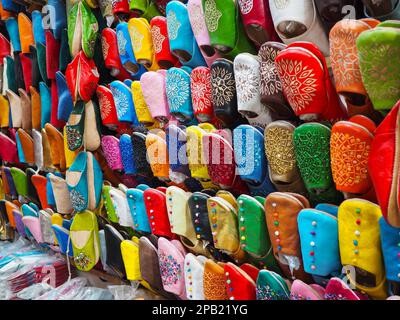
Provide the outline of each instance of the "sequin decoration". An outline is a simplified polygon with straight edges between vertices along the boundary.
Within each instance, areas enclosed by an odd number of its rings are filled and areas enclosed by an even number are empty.
[[[291,131],[284,128],[278,127],[271,127],[266,131],[265,138],[265,149],[266,153],[271,169],[271,171],[279,175],[284,175],[290,172],[296,168],[296,164],[293,141],[293,135]]]
[[[91,260],[87,255],[82,252],[80,253],[75,258],[74,256],[74,261],[77,268],[80,270],[86,271],[88,267],[91,262]]]
[[[205,0],[204,3],[204,11],[205,21],[209,32],[214,32],[218,29],[219,25],[219,21],[222,16],[222,14],[218,9],[215,0]]]
[[[177,112],[187,103],[189,98],[190,98],[190,94],[189,81],[183,77],[181,73],[176,71],[167,72],[166,81],[166,90],[168,103],[170,108],[170,112]]]
[[[177,38],[180,26],[181,26],[181,24],[177,18],[176,14],[174,11],[170,10],[167,15],[167,27],[169,40],[174,40]]]
[[[161,276],[163,284],[163,285],[167,286],[177,284],[182,278],[182,268],[181,264],[177,262],[175,258],[171,255],[164,253],[166,252],[161,252],[159,255],[159,263]]]
[[[270,288],[270,286],[261,286],[257,285],[256,290],[256,294],[257,300],[289,300],[289,299],[288,295],[280,292],[275,291]]]
[[[66,128],[66,132],[68,149],[72,151],[79,149],[82,146],[83,138],[79,130],[72,126],[67,125]]]
[[[302,111],[314,101],[318,87],[318,83],[315,75],[315,71],[308,66],[303,66],[303,61],[287,60],[283,59],[278,61],[276,65],[282,83],[282,87],[287,99],[293,110],[297,113]]]
[[[154,49],[157,54],[161,52],[162,50],[163,43],[166,38],[165,37],[161,32],[160,28],[157,26],[152,26],[151,31],[153,45]]]
[[[351,187],[364,182],[369,179],[368,172],[368,161],[370,150],[370,142],[360,140],[361,139],[349,134],[337,132],[333,132],[331,138],[331,144],[330,148],[331,152],[331,162],[333,178],[337,186]]]
[[[75,189],[73,189],[69,192],[71,203],[75,211],[80,212],[86,209],[87,207],[87,203],[84,197],[80,192]]]
[[[236,92],[235,81],[233,73],[226,69],[218,66],[211,68],[211,74],[212,96],[213,102],[216,107],[222,107],[227,104],[231,103],[236,97]]]

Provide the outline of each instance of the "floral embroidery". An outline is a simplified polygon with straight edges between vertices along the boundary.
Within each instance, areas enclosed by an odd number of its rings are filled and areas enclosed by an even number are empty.
[[[159,27],[157,26],[153,26],[151,29],[151,33],[152,37],[153,45],[155,52],[156,53],[160,53],[162,50],[163,43],[165,39],[165,36],[161,34],[161,31]]]
[[[174,257],[163,252],[162,251],[159,255],[159,263],[162,281],[164,285],[168,286],[169,285],[173,285],[178,283],[182,278],[182,267],[180,263],[178,263]]]
[[[142,41],[144,37],[135,26],[132,25],[129,27],[129,31],[131,39],[132,47],[134,52],[139,52],[142,48]]]
[[[211,77],[210,72],[206,69],[208,71],[202,72],[192,72],[191,77],[191,92],[193,104],[193,108],[195,113],[212,113],[212,106],[211,83]]]
[[[102,47],[103,59],[105,60],[107,59],[108,53],[110,47],[105,37],[104,38],[103,36],[101,41]]]
[[[81,270],[87,270],[88,267],[91,262],[91,260],[87,255],[82,252],[78,255],[79,256],[74,257],[74,261],[77,268]]]
[[[270,288],[270,286],[260,286],[258,285],[256,289],[256,294],[257,300],[289,300],[289,298],[287,294],[280,292],[275,291]]]
[[[272,127],[267,130],[265,137],[265,149],[268,160],[270,165],[271,171],[279,175],[284,175],[290,172],[296,168],[296,163],[294,149],[293,139],[293,135],[292,131],[279,127]]]
[[[112,108],[111,102],[108,98],[103,92],[99,91],[98,90],[97,94],[99,102],[100,108],[101,118],[103,121],[107,119],[109,116],[111,112]]]
[[[187,102],[190,97],[189,82],[178,72],[168,72],[166,78],[166,89],[167,97],[171,113],[172,112],[178,112],[181,107]]]
[[[219,20],[222,16],[222,14],[218,9],[216,5],[215,0],[205,0],[204,9],[204,11],[205,21],[209,32],[215,32],[218,28],[219,24]]]
[[[303,61],[283,60],[276,64],[282,83],[283,90],[293,110],[297,113],[305,109],[313,100],[316,94],[318,83],[314,71],[307,66],[303,66]]]
[[[174,40],[177,38],[179,29],[181,25],[181,24],[178,20],[174,11],[172,11],[172,10],[168,12],[167,17],[167,27],[169,40]]]
[[[259,92],[259,71],[246,64],[239,63],[235,65],[235,73],[236,89],[238,93],[238,102],[242,104],[248,102],[253,99]]]
[[[397,60],[392,58],[400,56],[400,48],[390,45],[371,42],[368,46],[360,46],[358,49],[359,58],[363,82],[368,93],[375,107],[378,104],[382,104],[383,102],[394,101],[392,103],[387,104],[383,107],[390,108],[400,99],[400,66]]]
[[[190,19],[190,21],[193,32],[195,36],[196,37],[200,36],[201,32],[207,28],[206,25],[201,5],[195,4],[191,6]]]
[[[81,147],[83,139],[83,138],[81,134],[77,129],[72,126],[67,125],[66,128],[67,142],[69,150],[73,151],[76,150]]]
[[[86,201],[82,194],[74,189],[70,191],[70,198],[73,208],[78,212],[85,210],[87,206],[86,203]]]
[[[111,87],[112,94],[115,102],[118,119],[121,120],[123,117],[127,112],[129,108],[130,103],[129,105],[128,97],[118,89],[114,87]]]
[[[124,36],[124,34],[122,30],[119,30],[117,33],[117,41],[119,54],[123,56],[126,55],[126,47],[127,41]]]
[[[213,67],[211,71],[211,75],[212,79],[211,83],[212,85],[212,94],[213,102],[216,107],[222,107],[226,104],[228,104],[235,98],[236,94],[235,81],[233,73],[224,68],[218,67]]]
[[[331,138],[331,144],[330,148],[331,152],[331,163],[333,178],[337,186],[343,186],[347,187],[356,185],[361,183],[369,178],[368,173],[368,161],[370,150],[370,144],[366,141],[362,141],[358,138],[351,135],[337,132],[333,132]]]
[[[238,0],[239,6],[242,14],[248,14],[253,8],[253,0]]]
[[[262,61],[260,65],[260,91],[261,95],[265,95],[269,96],[273,95],[282,94],[282,84],[278,73],[275,64],[275,60],[279,52],[279,51],[273,48],[269,47],[264,47],[264,50],[260,50],[259,55]]]

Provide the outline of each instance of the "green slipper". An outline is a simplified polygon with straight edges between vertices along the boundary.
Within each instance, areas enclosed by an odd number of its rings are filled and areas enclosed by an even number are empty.
[[[74,263],[78,270],[85,271],[90,271],[98,262],[100,255],[100,247],[97,218],[93,212],[89,211],[83,211],[83,212],[76,214],[73,219],[70,229],[70,235],[74,256]]]

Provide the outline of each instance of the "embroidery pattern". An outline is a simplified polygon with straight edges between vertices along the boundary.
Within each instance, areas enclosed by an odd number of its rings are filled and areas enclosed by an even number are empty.
[[[192,29],[195,36],[196,37],[200,36],[201,32],[207,28],[201,6],[197,4],[195,4],[191,6],[190,16],[189,14],[189,16]]]
[[[358,54],[356,45],[356,41],[359,35],[351,32],[347,32],[347,30],[335,29],[330,36],[331,44],[330,48],[331,56],[331,63],[334,76],[337,85],[341,87],[346,87],[355,84],[359,85],[362,81],[361,73],[359,65]]]
[[[282,87],[288,101],[295,112],[297,113],[303,110],[312,102],[318,87],[317,79],[315,77],[314,70],[308,68],[310,66],[303,66],[303,61],[281,60],[276,64],[282,83]]]
[[[201,71],[197,72],[192,72],[191,77],[191,92],[193,104],[193,108],[195,113],[212,113],[211,77],[210,73],[208,70],[204,72]]]
[[[177,284],[182,278],[182,267],[180,263],[178,263],[174,257],[163,252],[162,251],[159,255],[159,263],[163,285],[167,285],[165,286]]]
[[[249,13],[253,8],[253,0],[238,0],[239,6],[242,14],[244,15]]]
[[[134,52],[139,52],[142,48],[142,41],[144,37],[139,31],[136,26],[131,25],[129,28],[129,31],[131,39],[132,47]]]
[[[107,41],[105,37],[102,37],[101,43],[102,45],[102,49],[103,59],[105,60],[107,59],[110,46]]]
[[[73,208],[78,212],[85,210],[87,206],[86,204],[86,200],[85,199],[81,193],[74,189],[70,191],[70,198]]]
[[[151,28],[151,32],[153,44],[154,49],[157,54],[161,52],[162,50],[163,43],[165,39],[165,36],[161,34],[161,31],[159,27],[158,26],[154,26]]]
[[[209,32],[214,32],[218,29],[219,25],[219,21],[222,16],[222,14],[218,9],[215,0],[205,0],[204,7],[204,11],[205,21]]]
[[[334,132],[331,137],[331,158],[332,174],[336,185],[339,186],[350,187],[363,182],[369,178],[368,173],[368,161],[370,150],[370,144],[366,141],[362,141],[361,139],[349,134],[345,133]]]
[[[273,95],[282,94],[282,84],[277,70],[275,64],[275,59],[280,51],[270,47],[264,47],[264,50],[259,50],[259,56],[262,61],[260,65],[260,91],[261,95],[265,95],[269,96]]]
[[[181,25],[181,24],[178,20],[176,15],[174,11],[173,12],[172,10],[168,12],[167,17],[167,27],[169,40],[174,40],[177,38],[179,29]]]
[[[216,107],[222,107],[226,104],[228,104],[235,98],[236,94],[235,80],[232,72],[231,72],[224,68],[218,67],[213,67],[211,71],[211,75],[212,81],[211,80],[212,90],[212,96],[213,102]]]
[[[235,76],[236,86],[238,101],[241,105],[248,102],[255,98],[255,97],[259,92],[259,70],[255,70],[255,68],[243,63],[239,63],[235,65]]]
[[[397,60],[392,58],[400,55],[400,48],[390,45],[375,43],[371,43],[367,46],[360,46],[358,49],[359,58],[363,81],[366,89],[374,105],[378,102],[392,100],[393,102],[390,107],[400,98],[400,66]]]
[[[189,82],[184,78],[180,72],[168,72],[166,78],[166,88],[167,98],[171,112],[178,112],[184,105],[190,97],[190,93]]]
[[[293,136],[292,132],[284,128],[276,127],[272,127],[267,130],[265,136],[265,149],[268,160],[272,171],[278,175],[282,175],[286,174],[290,172],[296,168],[296,163],[294,151]]]
[[[127,41],[124,36],[124,34],[122,30],[118,30],[117,35],[117,41],[119,54],[123,56],[126,55],[126,47]]]

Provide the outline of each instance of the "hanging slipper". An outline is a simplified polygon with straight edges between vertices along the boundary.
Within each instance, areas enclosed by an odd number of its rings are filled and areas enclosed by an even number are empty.
[[[269,165],[270,178],[278,191],[287,192],[293,192],[303,194],[307,194],[297,166],[293,138],[293,133],[295,128],[291,123],[284,121],[275,121],[266,127],[264,135],[265,150]]]
[[[308,121],[321,119],[333,122],[345,118],[346,116],[345,112],[340,105],[338,96],[329,76],[329,71],[324,57],[316,45],[307,42],[294,42],[276,56],[276,65],[282,84],[282,88],[283,92],[294,112],[301,120]],[[297,81],[295,86],[292,85],[294,78]]]
[[[24,53],[29,53],[29,46],[34,44],[34,39],[33,35],[32,22],[27,15],[21,12],[18,15],[18,25],[20,40],[21,48],[21,52]]]
[[[330,40],[331,46],[330,50],[331,54],[331,62],[337,93],[345,97],[349,116],[360,114],[372,117],[379,120],[379,115],[374,110],[363,83],[360,68],[356,41],[358,37],[362,32],[373,29],[379,24],[379,20],[369,19],[353,20],[349,19],[345,19],[335,24],[330,33]]]
[[[188,13],[191,26],[194,36],[205,61],[209,67],[216,59],[220,57],[220,54],[211,46],[210,39],[206,23],[205,16],[201,0],[190,0],[187,4]]]
[[[190,72],[187,71],[187,69],[173,67],[167,71],[165,80],[166,94],[168,100],[169,110],[171,115],[172,115],[182,123],[186,123],[193,119],[193,111],[191,95],[190,86]]]
[[[143,65],[150,71],[155,71],[159,69],[159,67],[156,62],[151,33],[150,26],[149,22],[144,18],[131,18],[128,23],[128,29],[130,36],[133,51],[136,59],[139,64]]]
[[[238,2],[245,30],[247,35],[254,43],[258,47],[270,40],[275,41],[279,39],[275,31],[272,19],[268,1],[266,0],[260,0],[254,1],[242,0]]]
[[[241,248],[248,253],[249,259],[255,263],[258,267],[276,271],[276,272],[280,272],[279,268],[276,262],[273,254],[271,242],[265,219],[265,213],[263,205],[258,200],[247,195],[241,195],[237,200],[239,208],[238,212],[239,228],[238,227]]]
[[[120,22],[116,28],[117,39],[118,45],[118,50],[123,67],[130,73],[130,75],[136,79],[139,79],[142,74],[146,71],[145,67],[138,63],[136,59],[134,54],[130,37],[128,29],[128,23],[124,22]]]
[[[96,215],[90,211],[85,211],[75,215],[70,230],[70,235],[74,256],[74,263],[78,270],[85,271],[89,271],[98,263],[100,252],[100,246],[98,234],[98,224]]]
[[[400,30],[398,24],[391,24],[386,27],[379,24],[376,28],[365,31],[358,37],[356,43],[362,78],[364,85],[373,105],[376,110],[390,110],[396,103],[400,96],[399,90],[397,90],[400,79],[398,75],[399,72],[397,64],[392,61],[392,57],[396,55],[400,48],[397,40],[400,36]],[[381,81],[383,75],[386,81]],[[382,48],[388,48],[383,51]],[[382,70],[385,70],[384,74]]]
[[[290,300],[290,291],[288,286],[284,279],[278,274],[274,272],[266,270],[260,270],[257,280],[256,296],[257,300]]]
[[[179,1],[172,1],[166,5],[167,26],[169,42],[171,51],[179,60],[182,64],[194,68],[198,66],[205,65],[204,59],[201,53],[193,33],[190,23],[187,6]]]
[[[338,215],[338,226],[339,240],[341,263],[345,266],[349,266],[347,273],[347,279],[359,290],[367,294],[374,299],[387,299],[387,287],[381,247],[379,219],[383,216],[378,205],[363,199],[352,199],[345,201],[340,205]]]
[[[96,92],[99,104],[100,109],[100,113],[103,125],[108,127],[109,129],[114,130],[117,128],[119,122],[117,117],[117,113],[112,93],[110,89],[105,86],[101,85],[97,87]]]
[[[99,74],[97,68],[92,59],[88,59],[84,54],[83,51],[80,51],[68,66],[65,73],[67,84],[74,102],[75,102],[80,98],[86,102],[90,100],[94,93],[99,79]]]
[[[131,87],[132,97],[136,114],[138,118],[139,123],[147,127],[149,127],[153,126],[155,122],[145,101],[140,81],[133,81],[131,85]]]
[[[338,234],[338,222],[337,217],[325,212],[320,211],[316,209],[305,209],[299,212],[297,220],[303,261],[304,263],[304,269],[307,273],[328,279],[341,273],[342,266],[340,260]]]
[[[170,114],[166,91],[166,87],[165,82],[166,75],[165,71],[161,71],[155,72],[151,71],[146,73],[140,78],[140,82],[144,99],[149,109],[151,115],[153,119],[157,120],[161,125],[167,124],[170,118]],[[158,92],[158,94],[154,94],[154,92]]]
[[[273,248],[274,255],[285,276],[292,280],[299,279],[309,283],[311,279],[309,275],[304,270],[304,264],[302,258],[298,228],[297,218],[300,211],[309,207],[308,199],[298,194],[277,192],[271,194],[266,198],[265,205],[266,221]]]
[[[96,37],[97,37],[98,25],[96,18],[90,9],[85,2],[77,2],[71,9],[68,14],[68,34],[69,44],[70,50],[72,57],[76,57],[82,49],[87,58],[93,58],[94,52],[94,45]]]
[[[162,237],[158,238],[158,255],[159,261],[160,271],[163,287],[165,291],[172,293],[182,299],[186,299],[186,295],[184,273],[184,267],[185,251],[180,242],[175,240],[170,241]]]
[[[132,93],[130,88],[131,87],[120,81],[114,81],[110,84],[110,88],[113,96],[118,118],[118,121],[123,122],[127,122],[133,125],[139,125],[132,97]]]
[[[156,63],[161,67],[159,68],[168,69],[177,65],[178,61],[177,57],[172,54],[170,50],[170,46],[168,37],[167,24],[167,18],[161,16],[157,16],[152,18],[150,22],[151,33]]]
[[[332,176],[330,160],[330,149],[331,129],[324,125],[317,123],[308,123],[300,126],[294,130],[293,141],[296,160],[304,184],[310,196],[311,203],[318,203],[325,202],[333,204],[339,204],[343,199],[342,195],[336,191]]]
[[[224,268],[226,280],[226,289],[229,300],[256,300],[256,284],[254,280],[243,270],[237,266],[229,262],[223,266]]]
[[[277,33],[284,43],[289,44],[298,41],[307,41],[318,44],[319,49],[323,52],[324,56],[329,56],[329,42],[315,5],[314,1],[310,0],[302,0],[301,3],[290,0],[284,3],[276,2],[270,2],[270,10],[275,28]]]
[[[128,189],[126,194],[128,203],[132,217],[134,225],[134,229],[141,232],[147,233],[151,233],[150,223],[148,218],[144,201],[144,191],[136,188]]]

